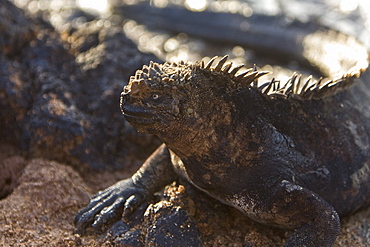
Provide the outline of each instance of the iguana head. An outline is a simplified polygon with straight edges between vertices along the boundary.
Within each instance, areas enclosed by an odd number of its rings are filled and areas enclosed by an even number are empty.
[[[143,66],[142,70],[138,70],[135,75],[131,77],[128,85],[124,87],[121,97],[121,108],[125,118],[129,122],[139,131],[145,132],[156,133],[161,130],[170,126],[174,122],[180,119],[184,113],[182,109],[180,110],[181,105],[184,105],[184,102],[189,100],[185,91],[185,81],[189,80],[192,72],[191,67],[182,63],[178,65],[165,63],[163,65],[151,62],[149,66]]]
[[[142,70],[138,70],[135,75],[131,77],[128,85],[124,89],[121,96],[121,108],[125,118],[132,125],[139,131],[152,133],[162,137],[171,134],[172,140],[175,134],[179,136],[184,135],[201,126],[204,128],[209,127],[209,130],[203,130],[211,133],[212,121],[221,124],[230,121],[230,114],[232,105],[226,98],[235,91],[252,82],[266,72],[258,72],[251,69],[241,75],[236,75],[241,66],[232,69],[232,63],[226,63],[228,57],[226,56],[213,66],[212,65],[216,58],[212,59],[206,66],[203,62],[187,63],[184,62],[159,64],[151,62],[149,66],[144,66]]]

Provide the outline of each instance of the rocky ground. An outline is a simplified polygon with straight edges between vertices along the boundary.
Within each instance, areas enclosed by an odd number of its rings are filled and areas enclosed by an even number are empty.
[[[74,233],[73,219],[78,210],[87,205],[91,195],[120,179],[130,176],[159,143],[154,137],[138,134],[123,120],[118,105],[119,93],[132,73],[150,60],[161,61],[156,56],[139,51],[136,44],[129,39],[118,24],[122,21],[117,17],[102,21],[91,15],[74,10],[67,15],[61,11],[54,13],[54,21],[49,22],[53,8],[30,8],[25,0],[19,11],[11,2],[1,1],[0,9],[0,109],[0,246],[171,246],[179,242],[186,246],[193,246],[201,243],[205,246],[281,246],[291,232],[263,226],[247,218],[241,213],[210,198],[182,181],[171,184],[138,210],[128,222],[121,222],[112,227],[121,235],[89,233],[83,236]],[[342,219],[342,231],[334,246],[370,246],[370,210],[366,208],[355,214]]]
[[[0,165],[10,167],[25,167],[21,174],[16,175],[18,185],[10,195],[0,201],[0,246],[138,246],[138,243],[125,241],[120,245],[120,240],[114,240],[110,237],[93,234],[82,236],[74,233],[73,218],[77,211],[86,205],[91,194],[128,174],[102,172],[82,176],[68,165],[40,158],[27,160],[15,146],[1,144],[0,149]],[[166,189],[165,200],[150,205],[146,213],[151,215],[141,228],[152,227],[156,224],[162,224],[161,227],[167,227],[154,219],[161,218],[162,214],[170,215],[174,207],[187,210],[191,216],[191,221],[195,222],[201,234],[203,246],[280,246],[290,232],[275,229],[261,225],[250,220],[234,209],[221,204],[206,196],[181,185],[172,185]],[[342,220],[342,228],[340,236],[334,246],[370,246],[370,210],[365,209],[353,215]],[[152,244],[156,237],[147,234],[143,242],[150,246],[162,246]],[[172,235],[181,240],[181,236],[174,231]],[[173,222],[169,221],[171,226],[166,226],[171,230]],[[190,199],[187,190],[190,190],[192,195]],[[150,213],[155,207],[156,213]]]

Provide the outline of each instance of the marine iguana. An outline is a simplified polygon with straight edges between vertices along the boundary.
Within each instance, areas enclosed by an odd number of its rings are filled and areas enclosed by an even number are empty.
[[[257,87],[255,81],[266,73],[252,68],[241,74],[236,74],[240,67],[232,68],[226,56],[213,66],[214,58],[206,66],[203,62],[162,64],[153,63],[136,72],[122,93],[121,104],[124,117],[139,131],[157,134],[164,142],[132,178],[123,180],[94,196],[89,206],[77,215],[77,227],[82,228],[90,224],[97,226],[122,213],[128,214],[152,193],[180,176],[184,177],[196,187],[222,202],[237,208],[253,219],[264,224],[297,229],[287,242],[285,246],[331,246],[339,232],[340,225],[339,216],[351,213],[370,202],[370,120],[369,109],[363,113],[350,89],[338,93],[352,83],[365,68],[359,68],[335,80],[303,80],[295,73],[284,86],[279,87],[275,79]],[[369,105],[370,99],[360,103]]]
[[[299,74],[294,74],[285,84],[273,79],[261,84],[256,80],[267,73],[253,68],[242,73],[238,72],[242,67],[229,63],[226,55],[216,63],[214,58],[210,62],[150,64],[131,77],[121,96],[121,106],[125,119],[139,131],[155,134],[164,142],[132,177],[121,181],[92,197],[89,205],[78,213],[75,220],[77,228],[81,231],[89,225],[98,228],[123,215],[127,216],[153,193],[180,176],[201,190],[222,202],[238,209],[254,220],[264,224],[287,229],[296,229],[284,246],[331,246],[340,232],[340,216],[349,214],[370,203],[370,112],[369,81],[363,82],[359,78],[368,66],[366,49],[360,49],[353,58],[358,59],[354,63],[343,61],[352,65],[345,74],[334,79],[314,79],[310,77],[303,80]],[[311,48],[321,44],[311,44]]]

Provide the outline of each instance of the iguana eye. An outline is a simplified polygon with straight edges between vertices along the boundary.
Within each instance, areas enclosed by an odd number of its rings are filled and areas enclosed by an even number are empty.
[[[155,101],[159,99],[160,97],[161,96],[157,93],[153,93],[151,96],[151,99]]]

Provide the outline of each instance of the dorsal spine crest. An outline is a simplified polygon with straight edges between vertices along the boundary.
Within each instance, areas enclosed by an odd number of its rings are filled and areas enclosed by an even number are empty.
[[[231,89],[250,88],[254,88],[258,90],[263,94],[270,97],[283,97],[285,98],[292,97],[303,100],[317,99],[327,97],[351,86],[366,68],[354,68],[342,76],[331,80],[321,78],[315,81],[311,75],[302,81],[302,74],[295,73],[288,79],[286,83],[282,83],[278,80],[272,79],[258,87],[258,78],[269,73],[268,71],[259,71],[255,65],[251,68],[243,72],[239,73],[245,65],[239,65],[234,67],[232,62],[228,60],[227,54],[216,63],[218,56],[213,57],[206,65],[203,59],[201,62],[190,63],[182,61],[178,62],[159,64],[154,62],[150,62],[149,66],[144,65],[142,71],[137,71],[135,75],[130,78],[130,80],[146,84],[152,87],[168,85],[175,86],[183,85],[177,90],[191,90],[190,82],[195,71],[200,70],[210,75],[221,76],[226,76],[230,79],[220,83],[228,83],[226,86]]]

